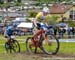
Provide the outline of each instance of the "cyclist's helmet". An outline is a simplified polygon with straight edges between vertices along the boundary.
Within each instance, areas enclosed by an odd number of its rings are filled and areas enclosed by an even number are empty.
[[[48,7],[44,7],[42,11],[46,13],[49,13],[50,11]]]

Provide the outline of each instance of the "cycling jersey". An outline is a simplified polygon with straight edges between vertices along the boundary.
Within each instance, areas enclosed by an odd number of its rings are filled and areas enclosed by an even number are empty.
[[[36,16],[36,18],[39,22],[40,19],[42,21],[43,20],[47,21],[49,19],[50,15],[48,14],[45,16],[43,12],[39,12]]]
[[[45,22],[46,24],[48,19],[49,21],[50,15],[42,12],[40,12],[35,16],[37,17],[35,17],[38,22],[37,23],[38,29],[40,28],[44,28],[42,29],[46,30],[46,26]],[[42,26],[41,24],[42,22]],[[42,21],[39,21],[40,20]],[[44,24],[43,25],[43,23],[44,23]]]
[[[12,26],[8,26],[6,30],[6,36],[9,37],[12,35],[13,35],[13,27]]]

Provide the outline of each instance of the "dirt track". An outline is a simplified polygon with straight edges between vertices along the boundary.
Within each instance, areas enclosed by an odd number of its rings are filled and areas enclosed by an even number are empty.
[[[37,58],[48,59],[74,59],[75,60],[75,55],[62,54],[51,55],[43,54],[33,54],[29,56],[34,57],[35,55],[35,58],[39,57]]]
[[[21,52],[23,53],[11,54],[5,54],[7,53],[3,54],[0,54],[0,60],[51,60],[60,59],[58,60],[62,59],[60,60],[66,59],[64,60],[70,59],[71,60],[75,60],[75,55],[63,54],[62,52],[60,55],[60,53],[56,55],[48,55],[41,53],[33,54],[29,54],[25,52]]]

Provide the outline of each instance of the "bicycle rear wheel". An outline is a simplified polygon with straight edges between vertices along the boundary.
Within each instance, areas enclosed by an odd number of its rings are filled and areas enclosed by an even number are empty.
[[[42,46],[40,47],[43,51],[44,53],[49,54],[57,54],[57,53],[59,49],[59,40],[53,35],[46,35],[48,38],[50,44],[48,44],[44,41],[46,40],[42,40]]]
[[[26,40],[26,48],[29,53],[36,53],[37,49],[37,46],[36,48],[34,44],[33,46],[32,37],[28,37]]]

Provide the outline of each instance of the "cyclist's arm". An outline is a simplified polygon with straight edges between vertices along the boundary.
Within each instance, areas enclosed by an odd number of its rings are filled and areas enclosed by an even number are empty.
[[[33,21],[34,25],[37,26],[37,22],[39,21],[37,21],[42,15],[41,11],[40,13],[38,13]]]

